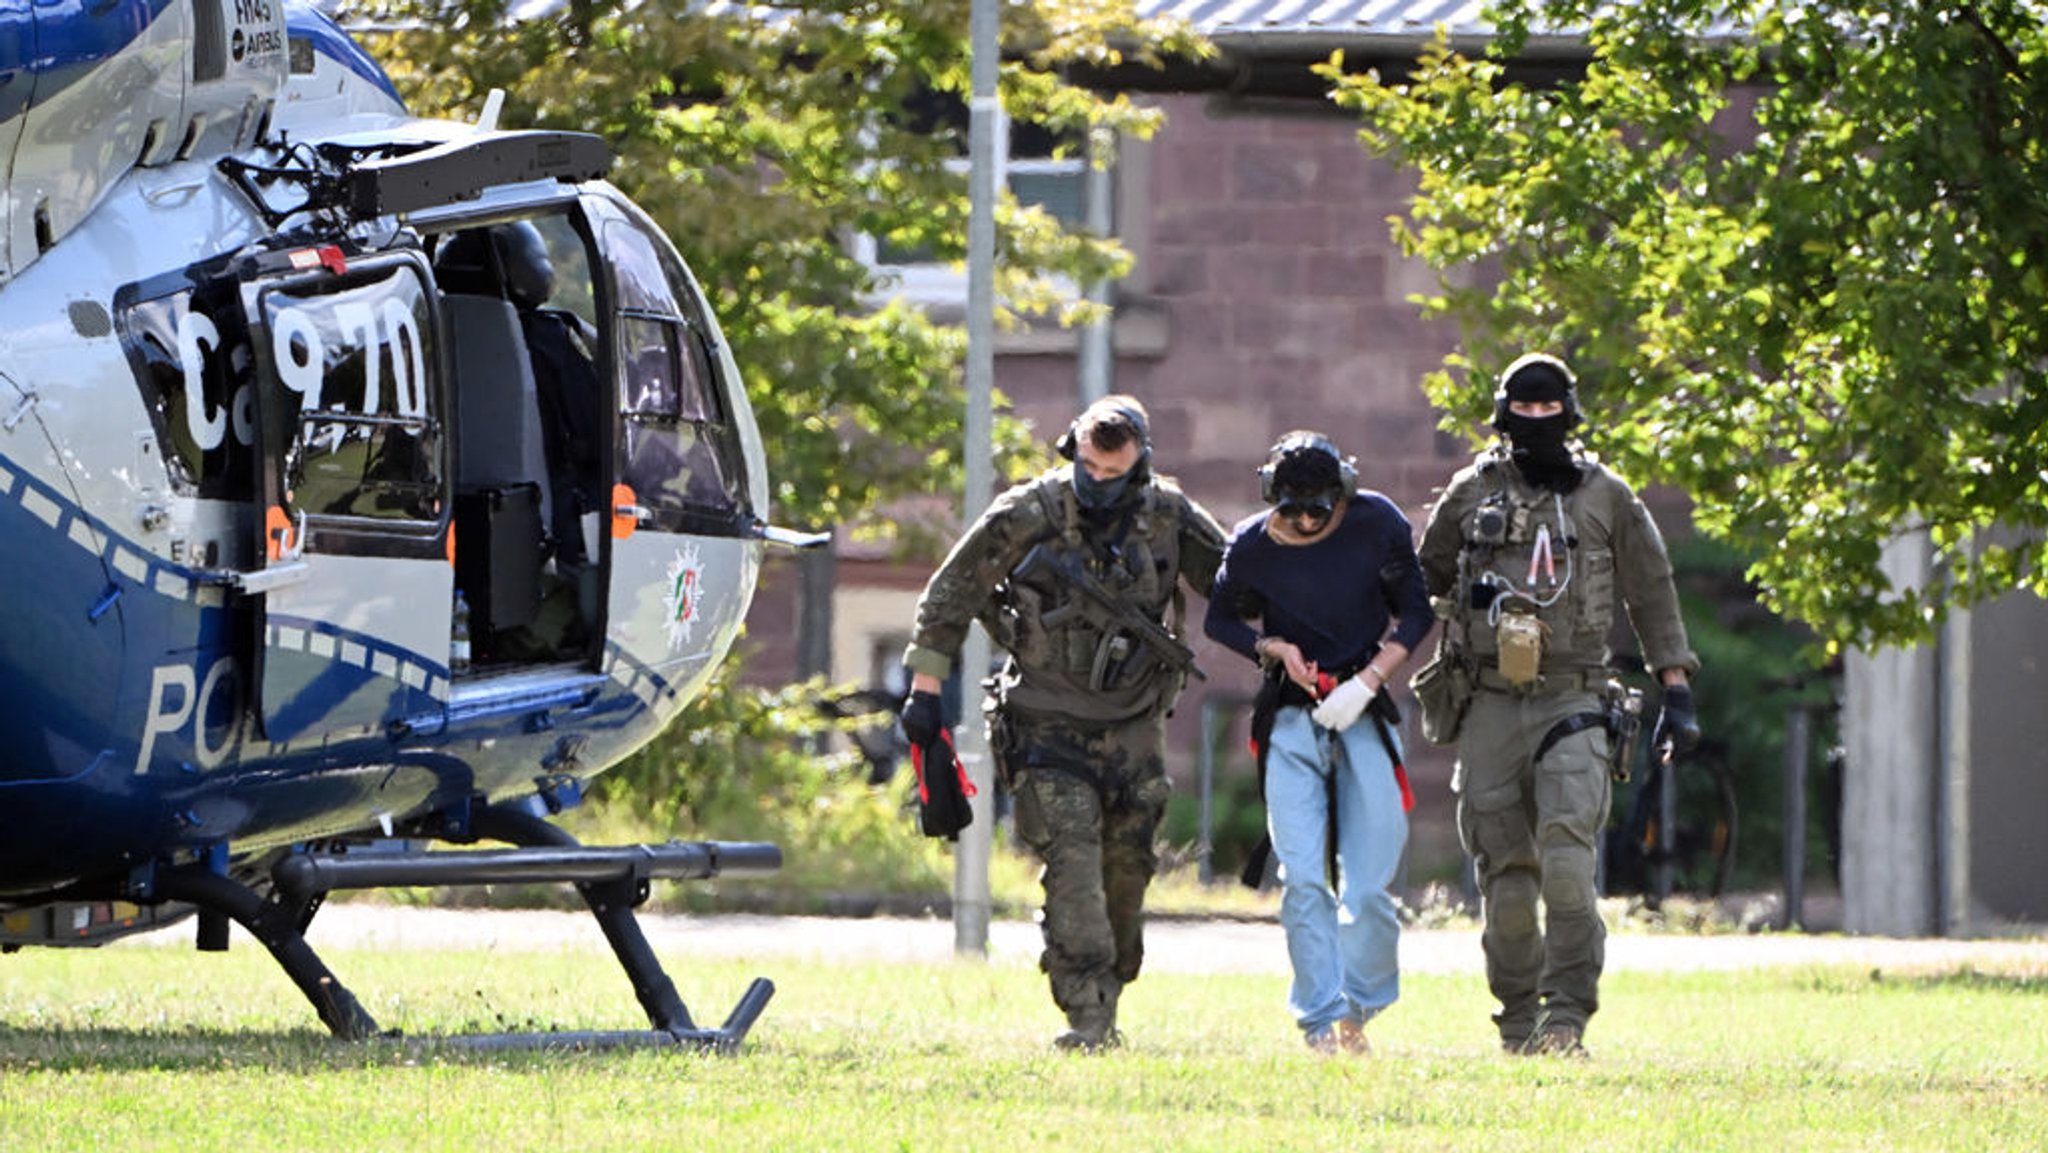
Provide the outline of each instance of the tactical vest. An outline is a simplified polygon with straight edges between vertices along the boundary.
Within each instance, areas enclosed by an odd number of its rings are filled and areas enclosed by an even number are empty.
[[[1601,468],[1582,465],[1583,482],[1568,495],[1535,488],[1514,477],[1499,457],[1488,457],[1478,463],[1479,500],[1462,514],[1458,577],[1449,625],[1469,664],[1485,670],[1498,666],[1501,615],[1511,613],[1530,613],[1540,622],[1543,641],[1541,668],[1545,676],[1601,669],[1614,619],[1616,561],[1612,532],[1623,491]]]
[[[1011,655],[997,685],[1004,705],[1087,720],[1120,720],[1170,706],[1184,679],[1057,570],[1071,566],[1085,572],[1103,590],[1179,635],[1183,605],[1178,591],[1180,535],[1185,499],[1170,483],[1153,479],[1107,529],[1085,525],[1066,469],[1043,476],[1013,512],[1038,523],[1021,526],[1017,538],[1042,552],[1034,564],[1029,555],[1000,583],[982,620],[992,639]]]

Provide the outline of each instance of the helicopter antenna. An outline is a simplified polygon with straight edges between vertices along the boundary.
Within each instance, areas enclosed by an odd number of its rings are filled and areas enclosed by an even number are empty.
[[[503,88],[493,87],[487,95],[484,106],[477,119],[476,125],[479,132],[488,132],[496,129],[504,103],[505,95]]]

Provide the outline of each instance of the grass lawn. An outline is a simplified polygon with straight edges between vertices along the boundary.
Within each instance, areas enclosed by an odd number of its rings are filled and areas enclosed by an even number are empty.
[[[1587,1061],[1511,1058],[1495,1051],[1480,977],[1409,974],[1400,1004],[1373,1024],[1370,1059],[1323,1058],[1307,1051],[1283,1013],[1284,976],[1150,973],[1126,993],[1124,1050],[1093,1057],[1055,1054],[1046,1043],[1060,1025],[1037,972],[1022,962],[906,964],[788,960],[670,964],[671,975],[700,1017],[721,1016],[756,974],[773,978],[779,992],[737,1057],[668,1052],[470,1054],[435,1045],[431,1035],[477,1028],[629,1028],[645,1023],[614,963],[600,951],[332,951],[326,958],[381,1022],[415,1039],[359,1045],[332,1042],[268,955],[244,941],[224,957],[174,947],[28,952],[0,958],[0,1150],[380,1150],[823,1149],[1340,1150],[2026,1150],[2048,1148],[2048,974],[1965,970],[1904,974],[1847,968],[1610,975]]]

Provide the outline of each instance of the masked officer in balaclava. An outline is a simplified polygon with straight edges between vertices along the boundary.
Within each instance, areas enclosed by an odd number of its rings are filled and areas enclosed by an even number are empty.
[[[1610,773],[1626,767],[1616,743],[1625,690],[1609,678],[1607,646],[1617,600],[1629,616],[1649,666],[1663,684],[1663,707],[1652,741],[1664,756],[1688,750],[1700,737],[1687,676],[1699,665],[1687,641],[1663,541],[1649,514],[1626,482],[1577,448],[1570,437],[1581,420],[1574,374],[1556,357],[1532,353],[1512,363],[1498,378],[1493,425],[1503,440],[1455,475],[1430,514],[1419,553],[1430,597],[1443,626],[1438,654],[1414,679],[1427,736],[1458,750],[1453,782],[1461,840],[1475,862],[1482,899],[1484,951],[1501,1043],[1510,1052],[1582,1055],[1585,1024],[1597,1009],[1605,930],[1596,904],[1595,849],[1611,803]]]
[[[1056,445],[1067,462],[1002,494],[956,543],[923,592],[904,663],[913,680],[900,720],[911,742],[926,746],[942,725],[939,691],[972,620],[981,620],[1009,658],[989,684],[990,746],[1012,800],[1016,833],[1044,861],[1043,969],[1070,1027],[1054,1042],[1063,1049],[1094,1051],[1118,1043],[1116,1011],[1121,988],[1137,977],[1143,957],[1142,902],[1156,866],[1153,841],[1170,790],[1164,764],[1165,718],[1185,682],[1190,657],[1178,640],[1185,607],[1181,586],[1206,595],[1221,559],[1222,531],[1215,520],[1168,479],[1153,473],[1147,413],[1131,396],[1110,396],[1084,409]]]

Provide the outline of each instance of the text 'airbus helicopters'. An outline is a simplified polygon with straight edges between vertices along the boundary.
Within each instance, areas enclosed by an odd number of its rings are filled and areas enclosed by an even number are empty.
[[[649,740],[704,684],[733,641],[752,596],[764,543],[815,543],[767,525],[763,449],[732,358],[698,286],[662,233],[603,177],[611,156],[596,137],[414,119],[362,48],[297,0],[0,0],[0,549],[0,946],[96,944],[196,912],[200,948],[222,949],[239,921],[277,957],[337,1037],[370,1038],[379,1027],[309,948],[303,933],[327,892],[348,888],[551,880],[577,883],[628,973],[653,1029],[544,1039],[736,1047],[773,992],[759,979],[720,1028],[695,1024],[633,919],[649,880],[774,871],[775,845],[713,842],[585,848],[545,818],[578,802],[587,779]],[[514,847],[424,852],[428,840]]]

